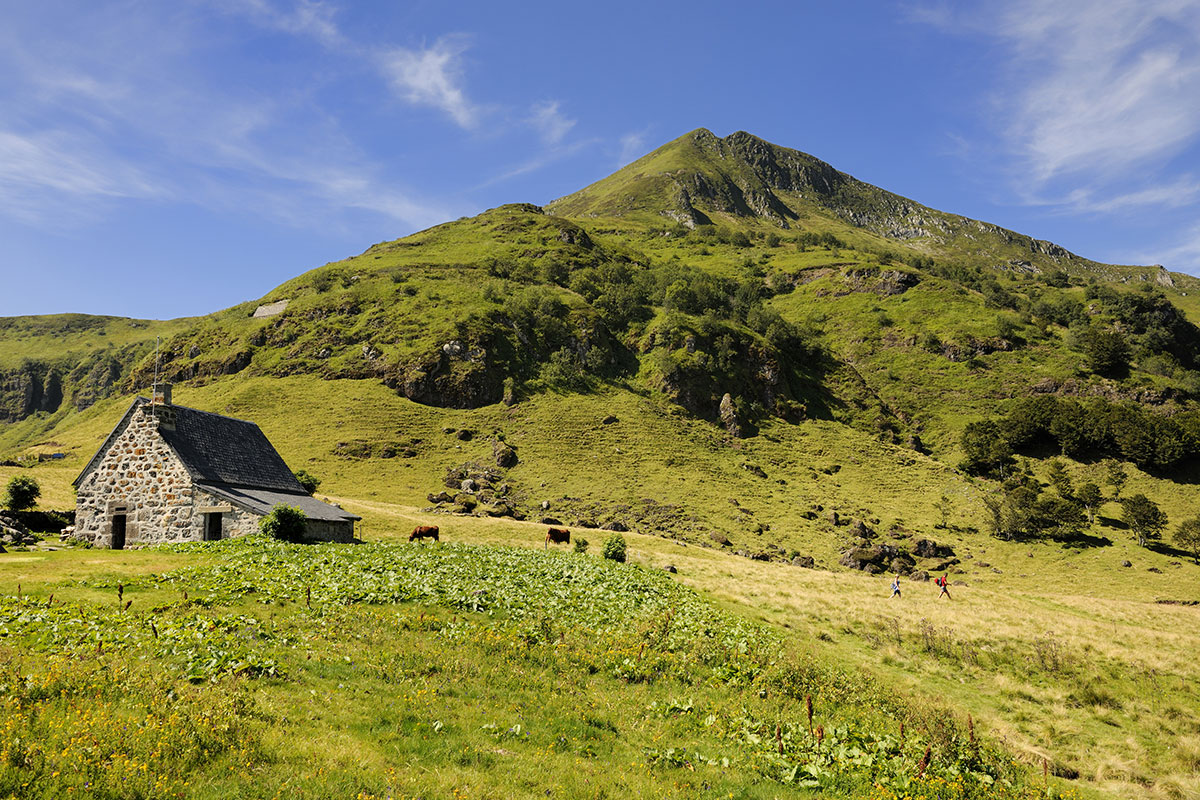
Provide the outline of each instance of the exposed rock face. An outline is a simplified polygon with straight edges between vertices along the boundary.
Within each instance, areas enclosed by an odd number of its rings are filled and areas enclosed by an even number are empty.
[[[722,397],[719,406],[719,416],[722,423],[730,435],[736,438],[741,438],[743,434],[730,393],[726,392]]]
[[[504,395],[504,371],[493,363],[492,353],[486,347],[479,345],[465,345],[458,340],[445,343],[423,359],[404,368],[401,374],[390,377],[384,382],[403,393],[408,399],[427,405],[456,408],[475,408],[501,401]]]

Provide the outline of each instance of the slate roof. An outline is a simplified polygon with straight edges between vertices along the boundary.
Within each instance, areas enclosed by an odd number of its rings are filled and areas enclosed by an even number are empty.
[[[173,405],[177,416],[174,430],[160,428],[159,433],[177,454],[196,482],[274,490],[290,494],[307,494],[303,488],[256,423]]]
[[[277,504],[284,504],[302,509],[307,519],[325,521],[352,521],[361,519],[361,517],[318,500],[302,492],[300,494],[281,492],[271,490],[200,484],[200,488],[255,513],[264,515],[270,512]]]

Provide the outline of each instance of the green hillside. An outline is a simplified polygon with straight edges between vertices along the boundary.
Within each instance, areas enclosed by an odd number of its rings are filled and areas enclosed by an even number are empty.
[[[319,491],[363,515],[366,540],[395,540],[416,522],[440,524],[450,537],[491,546],[534,543],[539,519],[555,518],[598,546],[614,530],[628,530],[638,564],[679,564],[679,579],[722,608],[764,625],[788,647],[814,653],[823,669],[867,672],[871,686],[902,699],[879,717],[846,719],[862,731],[911,719],[926,702],[978,720],[990,743],[1021,764],[1013,792],[1031,790],[1043,767],[1086,797],[1196,797],[1200,732],[1184,709],[1194,704],[1194,606],[1173,604],[1200,600],[1200,566],[1171,540],[1178,523],[1200,515],[1200,280],[1157,268],[1099,264],[1047,242],[932,209],[856,180],[805,154],[738,133],[722,138],[701,130],[685,135],[587,188],[545,206],[507,205],[420,232],[299,275],[263,297],[203,317],[159,322],[73,315],[0,319],[0,483],[17,474],[39,478],[44,509],[74,506],[70,483],[126,408],[158,376],[175,384],[175,403],[257,421],[288,462],[323,479]],[[884,574],[949,573],[963,606],[886,603]],[[650,778],[626,775],[603,790],[669,794],[662,764],[677,768],[655,732],[630,751],[608,741],[603,759],[654,758]],[[76,591],[69,552],[38,566],[0,565],[0,595],[22,582],[48,594]],[[1169,523],[1141,547],[1121,501],[1141,494],[1159,506]],[[815,797],[904,797],[891,777],[880,789],[858,773]],[[181,568],[176,555],[130,554],[112,562],[119,575]],[[743,752],[735,773],[709,786],[757,785],[766,768]],[[708,703],[756,702],[689,673]],[[455,486],[469,474],[489,484],[477,505],[457,502]],[[447,795],[452,786],[404,776],[391,790]],[[703,731],[686,730],[682,747],[717,752]],[[592,700],[617,706],[625,688],[606,684]],[[460,658],[484,658],[491,645],[461,644]],[[243,614],[246,598],[221,596],[225,612]],[[483,797],[536,791],[492,784]],[[933,584],[904,580],[905,594],[928,594]],[[690,777],[677,796],[710,796]],[[743,796],[773,796],[785,784],[768,783]],[[613,725],[645,729],[645,718],[620,718]],[[362,791],[382,796],[386,784],[373,778]],[[308,619],[288,623],[315,637]],[[290,707],[292,696],[257,700]],[[352,630],[379,621],[353,616]]]

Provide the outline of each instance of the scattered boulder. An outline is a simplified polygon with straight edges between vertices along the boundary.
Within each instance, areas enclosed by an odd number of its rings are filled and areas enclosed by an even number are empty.
[[[474,437],[474,432],[468,429],[464,429],[462,430],[458,430],[455,434],[456,438],[462,441],[469,441]]]
[[[505,468],[510,468],[514,466],[518,463],[518,457],[515,448],[508,444],[497,439],[493,441],[493,457],[498,467]]]
[[[810,556],[797,556],[792,559],[790,563],[794,566],[811,569],[815,568],[815,559]]]
[[[546,525],[561,526],[563,523],[557,518],[547,516],[541,517],[540,523]]]
[[[862,539],[870,539],[875,537],[875,533],[866,523],[861,520],[855,520],[850,529],[851,534]]]
[[[453,496],[448,492],[443,490],[437,493],[429,493],[427,496],[427,500],[431,503],[435,504],[440,503],[448,503],[453,502]]]
[[[720,546],[731,546],[732,544],[731,540],[723,534],[718,532],[711,532],[708,537]]]
[[[617,423],[620,420],[614,415],[610,414],[602,419],[602,424],[609,425]]]
[[[902,574],[910,573],[915,562],[909,555],[893,545],[885,544],[866,547],[855,547],[843,552],[839,563],[850,568],[869,572],[875,574],[888,570]]]
[[[454,502],[456,506],[464,509],[468,513],[474,510],[478,504],[478,500],[474,495],[467,492],[462,492],[454,497]]]
[[[503,502],[487,505],[483,510],[489,517],[509,517],[513,515],[513,509]]]
[[[745,470],[758,477],[763,478],[767,478],[767,473],[759,466],[747,463],[742,465]]]
[[[601,526],[602,529],[617,532],[627,532],[629,529],[624,523],[618,520],[610,520]]]
[[[920,539],[914,544],[912,552],[916,556],[920,558],[947,558],[955,555],[953,549],[946,545],[941,545],[929,539]]]
[[[1124,560],[1121,564],[1122,567],[1128,568],[1133,566],[1130,560]]]
[[[1162,574],[1162,570],[1159,568],[1155,567],[1151,567],[1147,569],[1149,570],[1147,571],[1160,574]]]
[[[673,574],[677,574],[677,568],[671,564],[667,564],[662,567],[663,570],[669,573]]]
[[[922,570],[914,572],[909,576],[912,581],[925,582],[929,581],[930,577],[928,572]]]
[[[841,524],[841,520],[839,515],[837,511],[831,511],[828,517],[830,523],[836,527]]]
[[[462,481],[460,485],[461,492],[473,493],[477,491],[479,487],[479,483],[475,480],[471,478],[467,478]]]
[[[578,527],[589,529],[594,529],[598,528],[598,524],[593,520],[584,518],[582,519],[577,519],[574,524]]]
[[[41,537],[33,533],[14,515],[7,513],[0,513],[0,544],[19,546],[34,544],[41,541]]]

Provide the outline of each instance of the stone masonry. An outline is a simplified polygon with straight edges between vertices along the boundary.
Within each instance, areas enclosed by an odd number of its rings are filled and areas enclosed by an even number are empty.
[[[76,537],[100,547],[111,547],[113,513],[126,513],[126,546],[199,540],[203,535],[204,515],[196,510],[207,503],[196,495],[189,472],[158,433],[159,424],[171,425],[173,409],[168,406],[142,405],[130,416],[99,464],[77,488]],[[211,506],[222,505],[212,498]]]

